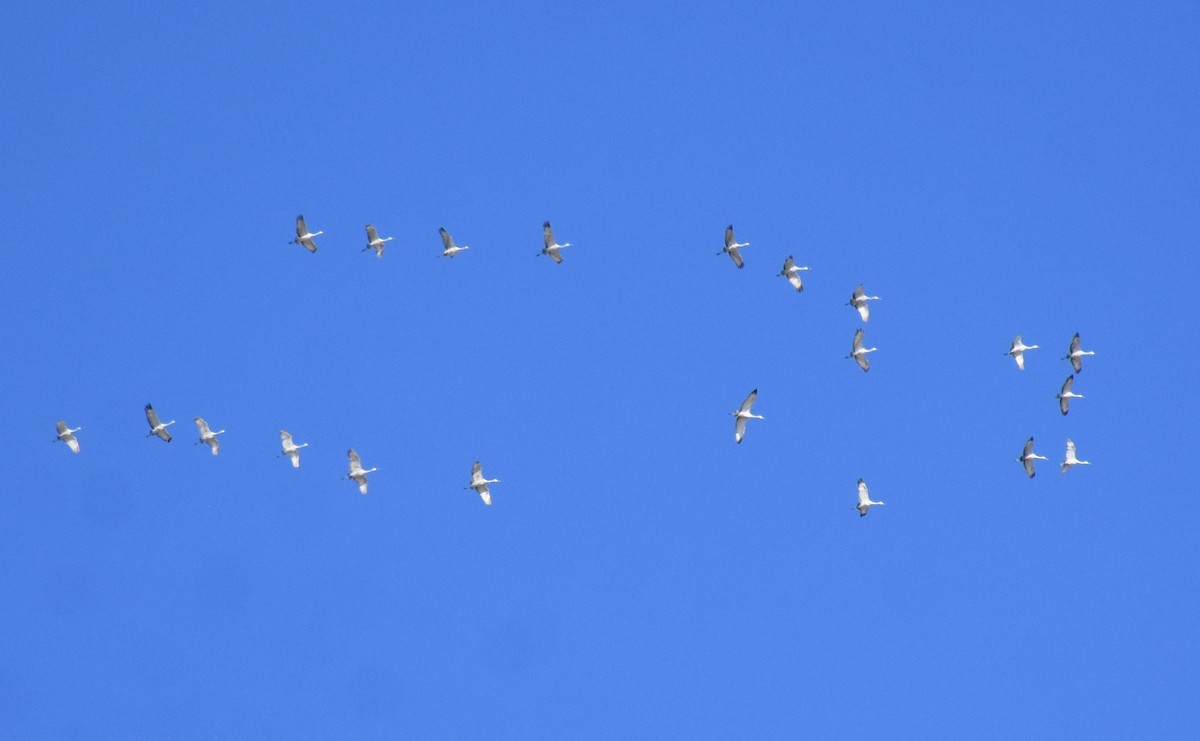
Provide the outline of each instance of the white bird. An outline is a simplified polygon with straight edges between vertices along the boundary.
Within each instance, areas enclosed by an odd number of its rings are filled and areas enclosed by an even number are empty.
[[[145,411],[146,417],[151,429],[147,436],[156,436],[166,442],[170,442],[172,438],[166,428],[176,423],[174,420],[164,423],[160,422],[157,414],[150,403],[145,405]]]
[[[560,249],[571,246],[570,243],[559,244],[555,241],[550,222],[546,221],[543,226],[544,247],[538,255],[544,254],[550,256],[556,264],[561,264],[563,260],[559,252]]]
[[[454,242],[450,234],[443,228],[439,228],[439,233],[443,242],[444,246],[443,256],[451,257],[452,258],[461,251],[469,250],[469,246],[457,246]]]
[[[368,490],[367,475],[378,470],[377,468],[363,469],[361,463],[361,459],[354,449],[348,449],[349,472],[346,478],[355,481],[358,485],[361,494],[366,495]]]
[[[864,480],[860,478],[857,483],[858,504],[855,508],[859,511],[860,517],[866,516],[871,506],[883,506],[886,502],[878,501],[870,501],[868,488]]]
[[[1069,347],[1069,354],[1062,359],[1069,359],[1076,373],[1082,372],[1082,363],[1081,358],[1084,356],[1091,356],[1095,354],[1094,351],[1085,351],[1080,349],[1080,335],[1077,331],[1073,337]]]
[[[82,427],[73,429],[68,427],[64,420],[58,420],[56,424],[57,437],[55,441],[61,441],[67,444],[67,445],[73,453],[78,453],[80,449],[79,441],[74,434],[82,429]]]
[[[1049,460],[1045,457],[1033,453],[1034,438],[1031,436],[1025,444],[1021,456],[1016,460],[1022,463],[1029,478],[1035,477],[1034,460]]]
[[[735,442],[739,445],[744,437],[747,419],[765,419],[760,415],[755,415],[751,413],[751,408],[756,399],[758,389],[754,389],[746,398],[738,409],[730,414],[735,417]]]
[[[863,343],[864,330],[860,328],[856,330],[853,341],[851,354],[845,357],[853,358],[859,367],[865,372],[870,370],[870,364],[866,354],[878,350],[874,347],[868,348],[864,348]]]
[[[797,292],[802,292],[804,288],[799,272],[811,270],[806,266],[795,266],[794,257],[790,256],[785,259],[781,273],[779,275],[785,277],[791,284]]]
[[[294,444],[292,435],[285,430],[281,430],[280,435],[282,446],[282,451],[280,455],[285,455],[289,457],[294,468],[300,468],[300,463],[299,450],[304,447],[308,447],[309,443],[305,443],[298,445]]]
[[[215,432],[211,430],[208,424],[203,418],[195,417],[194,421],[197,427],[200,437],[199,441],[195,444],[207,444],[211,449],[213,456],[218,455],[220,445],[216,435],[225,433],[224,429]]]
[[[377,257],[380,258],[383,256],[385,243],[394,239],[394,237],[379,238],[376,228],[372,225],[368,224],[365,228],[368,240],[367,244],[362,251],[366,251],[371,249],[375,250]]]
[[[1055,396],[1059,401],[1060,411],[1064,416],[1068,414],[1069,408],[1069,400],[1073,398],[1084,398],[1083,395],[1077,394],[1072,391],[1074,376],[1070,375],[1066,380],[1062,386],[1060,392]]]
[[[323,231],[311,232],[307,228],[303,215],[298,215],[296,221],[296,238],[288,243],[292,244],[296,244],[304,247],[312,253],[317,252],[317,246],[312,238],[323,234]]]
[[[1076,455],[1076,447],[1072,440],[1068,439],[1066,443],[1066,448],[1065,459],[1062,464],[1061,473],[1066,473],[1072,465],[1090,465],[1090,462],[1085,460],[1079,460]]]
[[[864,294],[864,285],[860,284],[853,293],[850,300],[847,304],[853,306],[858,312],[863,322],[869,321],[869,308],[867,302],[871,300],[880,300],[879,296],[869,296]]]
[[[748,246],[751,243],[736,243],[734,236],[734,230],[732,225],[729,225],[725,232],[725,245],[722,251],[718,255],[727,253],[739,269],[744,267],[744,262],[738,250],[743,247]]]
[[[479,495],[485,505],[491,505],[492,501],[488,485],[494,483],[499,483],[500,479],[487,479],[482,475],[481,462],[476,461],[472,467],[470,484],[465,489],[474,489]]]
[[[1025,351],[1033,349],[1038,349],[1039,345],[1025,345],[1023,344],[1021,335],[1017,335],[1011,344],[1010,349],[1005,355],[1010,355],[1014,358],[1018,368],[1024,371],[1024,359],[1023,355]]]

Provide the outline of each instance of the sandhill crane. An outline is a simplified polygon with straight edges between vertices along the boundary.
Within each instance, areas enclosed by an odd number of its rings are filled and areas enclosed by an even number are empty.
[[[1082,357],[1095,355],[1094,351],[1085,351],[1080,348],[1080,335],[1077,331],[1074,335],[1069,347],[1069,353],[1062,359],[1069,359],[1076,373],[1082,372]]]
[[[1010,349],[1005,355],[1011,355],[1014,359],[1018,368],[1024,371],[1024,359],[1023,355],[1026,350],[1038,349],[1039,345],[1025,345],[1023,344],[1021,335],[1017,335],[1011,344]]]
[[[851,354],[845,357],[853,358],[859,367],[865,372],[869,371],[870,364],[866,354],[878,350],[874,347],[868,348],[864,348],[863,343],[864,330],[860,328],[856,330],[853,341]]]
[[[857,489],[858,503],[856,507],[861,517],[866,516],[871,506],[884,506],[886,502],[878,501],[870,501],[868,488],[864,480],[860,478],[857,483]]]
[[[211,449],[213,456],[218,455],[220,445],[216,435],[225,433],[224,429],[217,431],[212,431],[207,423],[203,418],[195,417],[193,422],[196,424],[200,437],[199,441],[195,444],[207,444]]]
[[[544,247],[538,255],[544,254],[550,256],[556,264],[561,264],[563,260],[559,252],[560,249],[571,246],[569,243],[558,244],[555,240],[550,222],[546,221],[543,226]]]
[[[1060,411],[1064,416],[1068,414],[1069,408],[1069,400],[1073,398],[1084,398],[1083,395],[1077,394],[1072,391],[1074,376],[1070,375],[1066,380],[1062,386],[1060,392],[1055,396],[1059,401]]]
[[[365,228],[368,240],[367,244],[362,251],[373,249],[379,259],[383,256],[385,243],[394,239],[393,237],[380,238],[376,229],[373,225],[367,224]]]
[[[313,238],[323,234],[323,231],[311,232],[307,228],[303,215],[298,215],[296,219],[296,239],[289,241],[289,244],[296,244],[304,247],[314,254],[317,250],[317,246]]]
[[[794,260],[793,256],[788,256],[784,262],[781,273],[779,275],[785,277],[791,284],[797,292],[802,292],[804,288],[799,272],[803,271],[807,271],[811,269],[806,266],[796,266]]]
[[[304,447],[308,447],[309,443],[305,443],[298,445],[294,444],[292,435],[285,430],[281,430],[280,433],[282,448],[281,456],[285,455],[289,457],[294,468],[300,468],[300,461],[299,450]]]
[[[1066,473],[1072,465],[1090,465],[1090,462],[1085,460],[1079,460],[1076,455],[1076,447],[1072,440],[1068,438],[1066,445],[1065,459],[1062,464],[1061,473]]]
[[[735,442],[739,445],[744,437],[747,419],[765,419],[760,415],[755,415],[751,413],[751,408],[756,399],[757,393],[757,389],[751,391],[738,409],[730,414],[735,417]]]
[[[145,411],[146,417],[151,429],[147,436],[156,436],[166,442],[170,442],[172,438],[166,428],[176,423],[174,420],[164,423],[160,422],[157,414],[150,403],[145,405]]]
[[[722,251],[716,254],[728,254],[738,268],[740,269],[744,267],[744,262],[738,250],[743,247],[748,246],[751,243],[736,243],[734,236],[734,230],[732,225],[729,225],[725,232],[725,245]]]
[[[854,307],[858,312],[863,322],[869,321],[869,312],[868,301],[873,300],[880,300],[879,296],[869,296],[864,294],[864,285],[860,284],[852,294],[850,301],[846,304]]]
[[[457,246],[454,242],[450,234],[443,228],[439,228],[439,233],[443,242],[444,246],[443,256],[451,257],[452,258],[461,251],[469,250],[469,246]]]
[[[479,495],[485,505],[491,505],[492,501],[488,485],[494,483],[499,483],[500,479],[487,479],[482,475],[481,462],[477,461],[472,465],[471,476],[471,480],[466,489],[474,489]]]
[[[366,495],[368,490],[367,475],[378,470],[377,468],[363,469],[361,463],[361,459],[354,449],[348,449],[349,474],[344,478],[355,481],[358,485],[361,494]]]
[[[56,424],[57,435],[55,441],[61,441],[67,444],[67,445],[73,453],[78,453],[80,449],[79,441],[74,434],[83,428],[69,428],[65,421],[60,419]]]
[[[1047,460],[1047,458],[1033,453],[1034,438],[1031,436],[1024,446],[1021,456],[1016,460],[1022,463],[1029,478],[1035,477],[1034,460]]]

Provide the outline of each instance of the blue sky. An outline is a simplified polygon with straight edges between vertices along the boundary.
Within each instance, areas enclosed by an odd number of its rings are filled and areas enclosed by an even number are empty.
[[[1190,3],[835,4],[514,4],[504,7],[322,3],[165,7],[107,3],[10,8],[1,29],[0,344],[5,349],[0,514],[0,718],[13,737],[810,738],[1195,737],[1198,732],[1195,489],[1185,477],[1200,405],[1189,384],[1198,356],[1186,327],[1198,265],[1200,8]],[[845,358],[859,317],[843,304],[859,282],[878,295],[865,340],[879,348],[866,375]],[[1071,369],[1061,357],[1076,330],[1090,350],[1067,418],[1053,397]],[[367,498],[341,478],[349,446],[375,467]],[[755,387],[761,415],[737,446],[729,413]],[[144,403],[178,422],[171,445],[145,438]],[[464,489],[474,459],[496,478],[491,509]],[[227,430],[218,458],[194,445],[194,415]],[[325,233],[314,256],[288,242],[298,212]],[[299,471],[275,457],[281,426],[309,444]],[[537,256],[544,219],[570,247],[561,267]],[[1030,434],[1048,460],[1031,482],[1014,459]],[[50,443],[58,417],[83,427],[79,456]],[[718,252],[728,222],[748,246],[742,271]],[[811,268],[801,295],[775,274],[788,254]],[[362,251],[366,222],[395,237],[381,261]],[[860,519],[853,509],[858,477],[887,505]],[[1015,334],[1038,345],[1021,373],[1003,354]],[[1058,474],[1066,437],[1094,465]],[[472,250],[441,259],[438,227]]]

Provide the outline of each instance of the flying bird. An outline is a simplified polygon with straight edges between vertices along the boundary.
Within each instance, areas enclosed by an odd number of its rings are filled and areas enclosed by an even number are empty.
[[[1085,351],[1080,348],[1080,334],[1076,332],[1070,344],[1068,355],[1062,359],[1069,359],[1076,373],[1082,372],[1082,357],[1095,355],[1094,351]]]
[[[323,231],[311,232],[307,228],[303,215],[298,215],[296,221],[296,238],[288,243],[291,244],[296,244],[304,247],[314,254],[317,250],[317,246],[313,238],[323,234]]]
[[[746,398],[738,409],[730,414],[735,417],[735,443],[740,444],[744,437],[747,419],[765,419],[760,415],[755,415],[751,413],[751,408],[756,399],[758,389],[754,389]]]
[[[60,419],[56,424],[57,435],[55,441],[61,441],[65,443],[73,453],[78,453],[80,450],[79,442],[74,433],[79,431],[83,428],[69,428],[65,421]]]
[[[367,475],[378,470],[377,468],[363,469],[361,463],[361,459],[354,449],[349,449],[348,453],[349,473],[345,478],[355,481],[358,485],[361,494],[366,495],[368,488]]]
[[[225,433],[224,429],[215,432],[211,430],[207,422],[202,417],[194,417],[194,423],[196,424],[200,437],[199,441],[195,444],[207,444],[211,449],[213,456],[218,455],[220,444],[216,436]]]
[[[374,250],[378,259],[383,256],[385,243],[394,239],[393,237],[380,238],[376,229],[373,225],[367,224],[365,228],[368,240],[367,244],[361,251]]]
[[[145,405],[145,411],[146,417],[151,429],[147,436],[156,436],[166,442],[170,442],[172,438],[166,428],[176,423],[174,420],[164,423],[160,422],[157,414],[150,403]]]
[[[878,350],[874,347],[868,348],[864,348],[863,343],[864,330],[860,328],[856,330],[853,341],[851,354],[845,357],[854,359],[857,364],[864,372],[869,371],[870,367],[869,361],[866,354]]]
[[[732,225],[729,225],[725,232],[725,245],[722,251],[718,255],[727,253],[739,269],[744,268],[744,262],[738,250],[743,247],[748,246],[751,243],[736,243],[734,236],[734,230]]]
[[[309,443],[305,443],[297,445],[293,442],[293,438],[291,434],[285,430],[281,430],[280,433],[282,448],[281,456],[285,455],[289,457],[294,468],[300,468],[300,461],[299,450],[304,447],[308,447]]]
[[[858,503],[856,507],[861,517],[866,516],[871,506],[883,506],[886,502],[878,501],[870,501],[868,488],[864,480],[860,478],[857,483],[857,489]]]
[[[853,306],[858,312],[863,322],[869,321],[869,312],[868,301],[873,300],[880,300],[879,296],[869,296],[864,294],[864,285],[860,284],[852,294],[851,298],[847,305]]]
[[[1079,460],[1076,455],[1076,447],[1072,440],[1068,438],[1066,445],[1065,459],[1062,464],[1061,473],[1066,473],[1072,465],[1090,465],[1090,462],[1085,460]]]
[[[779,275],[785,277],[791,284],[797,292],[803,292],[804,288],[799,272],[803,271],[807,271],[811,268],[804,266],[795,266],[794,257],[790,256],[785,259],[781,273]]]
[[[550,222],[546,221],[543,226],[544,248],[537,254],[541,255],[544,254],[550,256],[556,264],[560,264],[564,261],[559,253],[560,249],[571,246],[569,243],[558,244],[555,240]]]
[[[1021,455],[1016,461],[1023,463],[1024,468],[1029,478],[1033,478],[1036,475],[1034,465],[1034,460],[1047,460],[1047,458],[1033,453],[1034,438],[1031,436],[1025,444]]]
[[[1074,375],[1070,375],[1065,381],[1056,397],[1059,401],[1060,411],[1064,416],[1068,414],[1069,408],[1069,400],[1073,398],[1084,398],[1083,395],[1077,394],[1072,391]]]
[[[461,251],[469,250],[469,246],[457,246],[454,242],[450,234],[443,228],[439,228],[439,233],[443,242],[444,246],[443,256],[451,257],[452,258]]]
[[[1017,335],[1011,344],[1010,349],[1005,355],[1011,355],[1014,359],[1018,368],[1024,371],[1024,352],[1028,350],[1038,349],[1038,345],[1025,345],[1023,344],[1021,335]]]
[[[481,462],[477,461],[472,465],[471,476],[471,480],[466,489],[474,489],[479,495],[485,505],[491,505],[492,501],[488,485],[494,483],[499,483],[500,479],[485,479],[482,473]]]

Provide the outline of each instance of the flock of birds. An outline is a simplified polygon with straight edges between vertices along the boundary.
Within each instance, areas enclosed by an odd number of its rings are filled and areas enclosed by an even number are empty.
[[[1076,332],[1071,340],[1067,355],[1061,359],[1069,360],[1074,371],[1064,382],[1056,396],[1061,414],[1065,416],[1069,413],[1070,400],[1074,398],[1084,398],[1083,394],[1078,394],[1073,391],[1075,374],[1082,371],[1082,357],[1095,355],[1094,351],[1082,350],[1080,334]],[[1036,474],[1034,461],[1049,459],[1034,452],[1034,437],[1031,436],[1026,442],[1017,461],[1022,463],[1028,477],[1033,478]],[[1021,335],[1017,335],[1012,342],[1009,351],[1005,354],[1013,357],[1019,370],[1024,370],[1024,354],[1030,350],[1038,349],[1038,345],[1024,345]],[[1061,473],[1066,473],[1073,465],[1090,465],[1090,461],[1080,460],[1077,456],[1075,443],[1069,437],[1066,442],[1065,456],[1061,466]]]
[[[748,420],[764,420],[763,416],[751,412],[759,390],[753,389],[731,415],[735,418],[734,438],[737,445],[744,440]],[[358,453],[352,448],[347,451],[348,473],[342,479],[353,481],[364,496],[368,491],[368,476],[379,468],[364,468]],[[464,489],[474,490],[485,505],[493,504],[489,486],[501,480],[484,478],[481,461],[472,464],[470,481]],[[865,347],[863,327],[858,327],[854,334],[849,358],[865,372],[870,370],[869,353],[877,351],[875,347]],[[199,438],[196,444],[208,445],[213,456],[219,455],[220,443],[218,438],[225,430],[212,430],[206,420],[198,416],[194,418]],[[172,437],[168,429],[176,421],[162,422],[150,403],[143,408],[150,431],[146,434],[171,443]],[[323,231],[311,232],[301,214],[296,219],[296,237],[288,242],[303,247],[313,254],[317,251],[316,237],[323,235]],[[550,222],[543,223],[543,247],[537,255],[547,255],[557,264],[564,262],[560,251],[571,243],[557,243]],[[869,302],[881,300],[879,296],[867,295],[861,283],[854,291],[846,305],[854,308],[864,324],[870,319]],[[740,250],[751,245],[736,241],[733,225],[726,227],[724,247],[718,255],[727,254],[739,270],[745,266]],[[280,430],[281,450],[278,457],[287,457],[294,468],[300,468],[300,452],[308,443],[296,444],[289,431]],[[796,292],[804,292],[804,285],[800,273],[811,268],[795,264],[794,256],[787,256],[779,275],[786,278]],[[79,433],[83,427],[72,428],[61,418],[56,424],[56,441],[64,442],[73,453],[80,453]],[[1075,333],[1065,359],[1070,361],[1075,373],[1082,372],[1082,358],[1096,353],[1081,349],[1080,333]],[[381,259],[386,243],[395,237],[380,237],[375,227],[368,223],[365,227],[367,241],[363,251],[372,250]],[[1031,435],[1018,459],[1031,479],[1036,475],[1034,461],[1048,459],[1033,452],[1034,439]],[[1070,399],[1085,398],[1073,391],[1075,374],[1066,379],[1056,397],[1062,414],[1068,415]],[[1026,345],[1018,334],[1005,354],[1013,357],[1019,370],[1025,370],[1025,352],[1038,349],[1038,345]],[[857,482],[857,511],[865,517],[871,507],[885,505],[882,501],[871,501],[867,485],[861,477]],[[452,258],[470,247],[457,245],[447,229],[439,228],[444,256]],[[1078,459],[1074,442],[1068,438],[1062,469],[1063,474],[1075,465],[1090,465],[1089,461]]]

